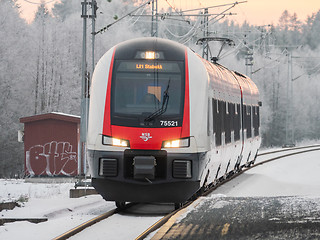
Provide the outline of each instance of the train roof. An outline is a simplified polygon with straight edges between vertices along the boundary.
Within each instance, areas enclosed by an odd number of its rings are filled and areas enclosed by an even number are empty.
[[[235,71],[233,71],[224,66],[217,63],[213,63],[206,60],[197,54],[195,54],[203,63],[205,67],[210,79],[209,83],[214,90],[215,94],[218,99],[224,99],[227,94],[232,102],[236,102],[236,100],[241,88],[241,90],[243,97],[244,104],[257,105],[259,101],[259,92],[257,87],[253,81],[249,77]]]

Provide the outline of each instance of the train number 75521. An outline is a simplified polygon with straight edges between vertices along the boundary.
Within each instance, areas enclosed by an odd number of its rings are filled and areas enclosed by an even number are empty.
[[[178,121],[165,121],[161,120],[160,123],[161,126],[169,127],[173,127],[178,126]]]

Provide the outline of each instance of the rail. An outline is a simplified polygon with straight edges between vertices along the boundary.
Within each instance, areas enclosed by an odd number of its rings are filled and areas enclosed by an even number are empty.
[[[54,240],[65,240],[79,233],[85,229],[97,223],[110,217],[127,209],[136,204],[134,203],[130,203],[126,205],[125,204],[124,208],[116,208],[100,215],[92,219],[91,219],[84,223],[79,225],[72,229],[68,231],[53,239]]]

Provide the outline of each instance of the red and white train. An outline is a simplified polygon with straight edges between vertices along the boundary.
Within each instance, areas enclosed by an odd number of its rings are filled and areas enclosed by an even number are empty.
[[[172,41],[158,38],[140,38],[120,43],[109,50],[99,61],[94,72],[91,91],[87,145],[89,164],[92,176],[92,185],[107,201],[115,201],[118,206],[126,202],[170,202],[178,204],[185,202],[199,190],[226,175],[254,162],[261,142],[259,135],[259,92],[252,80],[241,74],[229,70],[221,65],[208,62],[185,46]]]

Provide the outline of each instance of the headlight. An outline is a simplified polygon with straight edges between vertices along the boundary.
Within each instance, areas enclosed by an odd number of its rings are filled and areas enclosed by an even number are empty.
[[[129,147],[130,145],[128,140],[125,140],[111,137],[107,136],[103,136],[102,139],[102,144],[104,145],[108,145],[122,147]]]
[[[190,145],[190,138],[184,138],[182,139],[171,140],[163,141],[162,144],[162,148],[176,148],[189,147]]]

